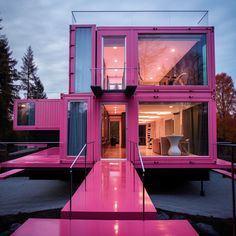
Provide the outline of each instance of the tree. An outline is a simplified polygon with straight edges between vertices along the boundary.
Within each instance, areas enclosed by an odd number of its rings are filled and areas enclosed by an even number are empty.
[[[18,62],[12,57],[12,53],[9,46],[6,36],[1,33],[2,27],[0,27],[0,128],[0,140],[8,140],[9,137],[12,130],[12,118],[14,99],[19,98],[18,94],[19,88],[15,83],[19,78],[18,73],[15,67]],[[2,21],[0,18],[0,23]]]
[[[226,141],[236,142],[236,125],[235,127],[236,121],[236,90],[235,90],[233,81],[231,77],[225,73],[221,73],[216,75],[216,92],[217,114],[217,124],[218,138],[219,138]]]
[[[47,98],[46,94],[44,91],[44,87],[42,83],[37,74],[38,69],[34,62],[34,57],[32,48],[29,46],[22,60],[23,65],[21,67],[20,77],[22,82],[21,83],[21,88],[26,94],[26,98],[29,99],[42,99]]]

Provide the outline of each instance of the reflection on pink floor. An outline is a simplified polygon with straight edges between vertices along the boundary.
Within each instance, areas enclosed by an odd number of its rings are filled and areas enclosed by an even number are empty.
[[[96,163],[92,170],[90,172],[87,178],[87,186],[85,192],[85,182],[83,182],[72,198],[72,218],[77,219],[118,219],[131,219],[133,220],[142,219],[143,206],[142,183],[131,162],[125,161],[112,161],[104,160]],[[146,191],[145,192],[145,219],[156,219],[156,210]],[[62,210],[61,214],[62,218],[69,218],[69,201]]]
[[[2,163],[1,164],[2,167],[8,168],[27,167],[56,167],[60,165],[60,158],[59,151],[59,147],[54,147],[44,150],[31,154],[27,155],[23,157],[12,160]]]
[[[123,236],[131,235],[140,236],[155,236],[153,235],[162,236],[196,236],[198,235],[188,222],[187,220],[160,220],[152,221],[154,220],[142,221],[132,221],[106,220],[108,221],[100,220],[73,220],[47,219],[29,219],[16,232],[11,235],[16,236],[59,236],[78,236],[76,235],[85,236],[101,236],[99,235],[108,236],[116,235]]]

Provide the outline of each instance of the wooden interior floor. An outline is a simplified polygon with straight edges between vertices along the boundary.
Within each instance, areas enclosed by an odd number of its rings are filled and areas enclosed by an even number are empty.
[[[103,155],[102,158],[126,158],[126,149],[124,148],[119,147],[121,146],[115,145],[117,146],[112,146],[104,147]]]
[[[146,146],[142,146],[140,145],[139,147],[141,156],[160,156],[160,155],[154,152],[153,152],[152,148],[150,149]]]

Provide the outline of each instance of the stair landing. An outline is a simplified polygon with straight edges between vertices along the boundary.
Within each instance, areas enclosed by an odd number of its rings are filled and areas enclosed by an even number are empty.
[[[177,236],[195,236],[199,235],[196,232],[188,222],[187,220],[150,220],[146,221],[138,220],[140,221],[132,220],[125,221],[113,220],[92,220],[80,220],[46,219],[29,219],[18,229],[11,235],[16,236],[43,236],[78,236],[76,235],[85,236],[92,235],[101,236],[112,236],[114,235],[125,236],[129,235],[142,236],[146,235],[151,236],[157,235],[162,236],[172,235]]]
[[[137,220],[143,218],[143,194],[142,183],[136,171],[131,163],[127,161],[113,161],[103,160],[96,163],[88,175],[86,182],[86,191],[85,188],[85,180],[80,186],[73,196],[72,201],[72,213],[71,215],[72,219],[89,219],[118,220]],[[156,210],[149,196],[145,189],[145,219],[156,219]],[[70,217],[69,200],[61,212],[61,217],[65,219]]]

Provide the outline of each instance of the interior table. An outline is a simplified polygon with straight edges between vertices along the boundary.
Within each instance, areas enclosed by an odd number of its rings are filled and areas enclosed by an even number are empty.
[[[171,156],[181,156],[181,149],[180,151],[178,144],[179,146],[179,142],[183,137],[183,135],[170,135],[166,136],[168,139],[170,143],[170,147],[168,151],[168,155]]]

